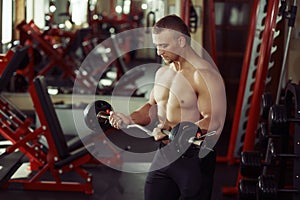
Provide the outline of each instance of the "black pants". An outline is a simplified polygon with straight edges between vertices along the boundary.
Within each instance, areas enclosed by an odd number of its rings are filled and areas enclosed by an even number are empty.
[[[145,200],[176,200],[181,199],[188,200],[186,199],[195,200],[210,200],[213,186],[214,175],[216,160],[216,155],[215,151],[210,152],[208,155],[203,158],[199,158],[198,154],[200,150],[195,148],[190,147],[185,153],[176,160],[170,164],[160,169],[150,171],[147,177],[145,185]]]

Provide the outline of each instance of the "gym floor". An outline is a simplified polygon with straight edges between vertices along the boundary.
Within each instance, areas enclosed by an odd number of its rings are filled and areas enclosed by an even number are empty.
[[[83,200],[143,200],[143,191],[144,183],[147,173],[133,173],[121,172],[103,165],[93,165],[91,166],[86,166],[86,170],[93,174],[93,184],[94,194],[90,195],[78,192],[64,192],[42,191],[31,191],[19,189],[0,189],[0,193],[1,199],[14,200],[22,199],[23,200],[58,200],[62,199]],[[221,190],[225,187],[235,186],[238,169],[238,165],[230,165],[226,163],[219,163],[218,161],[216,168],[214,179],[214,185],[212,197],[212,200],[232,200],[237,199],[237,195],[224,195]],[[229,138],[230,130],[225,126],[224,130],[217,144],[216,149],[218,155],[222,156],[226,155]],[[130,140],[124,135],[118,133],[118,145],[130,146],[139,149],[145,148],[145,143],[138,142],[134,140]],[[124,163],[124,165],[136,165],[133,167],[142,167],[140,168],[148,167],[151,163],[138,163]]]

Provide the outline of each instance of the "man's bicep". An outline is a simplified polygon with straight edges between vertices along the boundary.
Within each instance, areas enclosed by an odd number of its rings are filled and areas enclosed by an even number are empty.
[[[207,131],[209,127],[210,124],[212,111],[211,106],[211,102],[209,94],[201,92],[203,93],[201,94],[199,94],[198,97],[198,108],[199,112],[201,115],[201,120],[199,122],[199,127],[203,130]]]
[[[154,104],[155,106],[156,102],[154,96],[154,90],[152,89],[150,93],[150,94],[149,98],[148,103],[153,106]]]
[[[206,98],[208,102],[208,98],[210,103],[209,107],[210,107],[209,111],[205,111],[209,113],[209,117],[210,121],[209,126],[209,130],[214,130],[218,131],[219,134],[220,132],[220,128],[224,127],[223,126],[226,115],[226,95],[224,91],[224,86],[223,88],[222,82],[214,81],[213,81],[208,84],[210,86],[208,89],[208,93],[205,95],[209,95]]]

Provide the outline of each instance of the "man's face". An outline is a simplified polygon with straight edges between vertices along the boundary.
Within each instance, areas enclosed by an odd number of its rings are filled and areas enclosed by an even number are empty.
[[[157,34],[152,33],[152,38],[153,42],[157,49],[157,54],[162,57],[165,63],[169,64],[173,62],[178,60],[179,56],[177,52],[176,54],[177,51],[180,47],[178,43],[178,40],[176,36],[175,31],[169,30],[166,29],[161,32]]]

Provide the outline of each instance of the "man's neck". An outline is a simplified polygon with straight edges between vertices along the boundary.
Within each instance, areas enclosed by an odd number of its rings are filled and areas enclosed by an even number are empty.
[[[173,69],[177,72],[181,72],[183,70],[187,67],[191,65],[191,64],[188,59],[192,59],[193,56],[194,58],[195,53],[192,48],[186,48],[182,55],[180,56],[179,57],[177,61],[173,61],[170,65],[171,68]]]
[[[179,57],[178,61],[174,61],[173,64],[172,62],[174,70],[179,72],[180,71],[184,70],[187,67],[191,65],[188,59],[191,57],[189,56],[185,57]]]
[[[183,66],[182,62],[178,61],[176,61],[172,63],[171,66],[174,71],[179,72],[183,70]]]

